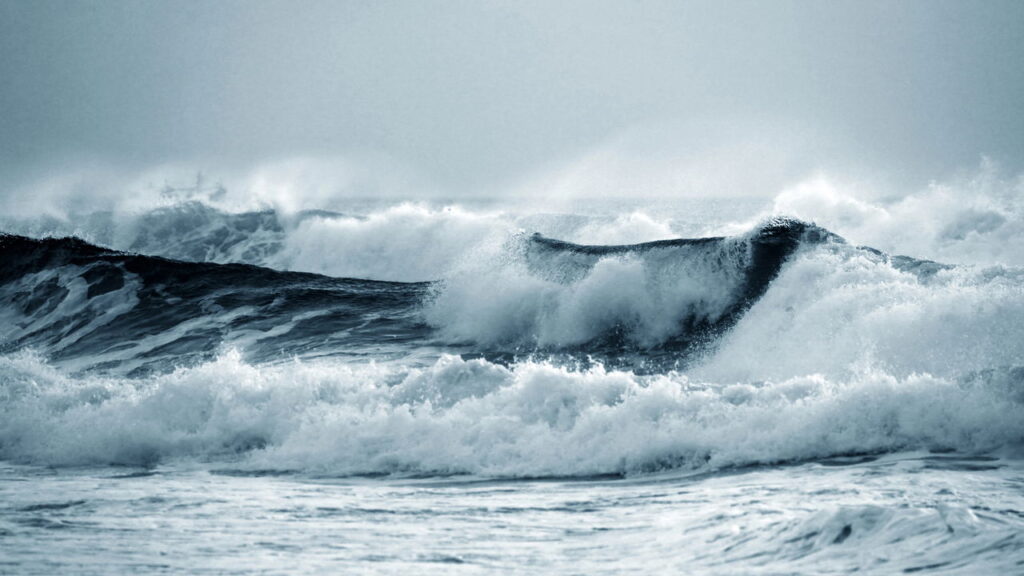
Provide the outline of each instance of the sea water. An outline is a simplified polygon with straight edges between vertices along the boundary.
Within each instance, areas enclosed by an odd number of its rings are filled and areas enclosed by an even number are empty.
[[[901,199],[867,201],[815,180],[768,199],[611,199],[548,203],[522,200],[334,201],[297,210],[237,208],[199,190],[140,209],[101,207],[78,214],[5,216],[0,239],[0,573],[567,573],[1016,573],[1024,571],[1024,221],[1021,182],[980,177],[954,185],[937,185]]]

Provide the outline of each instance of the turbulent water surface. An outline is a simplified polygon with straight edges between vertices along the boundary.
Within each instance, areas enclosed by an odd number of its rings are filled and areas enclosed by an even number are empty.
[[[591,202],[544,210],[497,202],[423,204],[352,202],[296,212],[230,209],[213,198],[178,199],[147,210],[100,209],[61,216],[3,216],[0,248],[0,573],[496,572],[625,573],[1018,573],[1024,570],[1024,272],[1024,216],[1018,191],[970,192],[962,204],[946,202],[949,190],[934,189],[922,196],[876,206],[824,191],[795,190],[771,201]]]

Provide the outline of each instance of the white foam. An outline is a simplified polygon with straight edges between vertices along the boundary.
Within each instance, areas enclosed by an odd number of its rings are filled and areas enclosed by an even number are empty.
[[[467,251],[492,234],[504,234],[508,224],[496,213],[473,213],[453,205],[437,209],[410,203],[404,203],[371,213],[365,217],[313,217],[304,219],[288,234],[281,252],[270,260],[270,265],[291,270],[320,273],[334,276],[399,281],[419,281],[434,280],[444,275],[445,271]]]
[[[579,373],[541,363],[522,363],[506,368],[480,360],[466,361],[448,355],[426,369],[321,362],[255,367],[231,353],[210,364],[142,381],[92,377],[70,379],[27,353],[0,357],[0,458],[59,465],[109,462],[140,463],[176,458],[229,459],[243,466],[327,471],[331,473],[456,472],[517,476],[631,473],[679,466],[701,468],[806,459],[855,452],[926,448],[989,450],[1024,441],[1020,382],[1006,375],[964,383],[920,374],[901,378],[875,370],[844,380],[807,376],[757,384],[723,385],[696,381],[679,374],[644,377],[596,368]]]
[[[639,346],[652,346],[684,333],[686,321],[717,321],[736,300],[744,278],[743,267],[748,253],[742,238],[710,246],[674,246],[637,255],[612,255],[577,265],[571,253],[541,254],[531,258],[529,238],[521,236],[467,260],[439,286],[424,315],[449,340],[480,343],[554,347],[578,345],[617,331]]]
[[[778,379],[813,373],[846,378],[864,368],[880,368],[903,377],[917,372],[948,376],[999,366],[1024,365],[1024,270],[998,267],[961,267],[939,271],[931,276],[899,271],[882,257],[844,245],[826,245],[801,252],[785,268],[766,293],[723,340],[716,355],[698,370],[702,377],[720,380]]]
[[[610,221],[595,219],[588,220],[580,229],[572,231],[568,234],[558,236],[577,243],[601,245],[631,244],[680,237],[674,230],[670,219],[661,219],[654,217],[639,209],[635,209],[625,214],[618,215]]]
[[[870,199],[823,176],[816,177],[782,191],[774,200],[773,212],[816,222],[856,244],[867,245],[884,251],[958,264],[983,264],[1024,265],[1024,207],[1024,174],[1006,178],[994,163],[985,161],[976,173],[944,183],[933,183],[925,189],[894,200]]]

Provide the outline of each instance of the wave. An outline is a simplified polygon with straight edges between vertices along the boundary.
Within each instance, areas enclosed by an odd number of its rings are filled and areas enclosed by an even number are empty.
[[[613,367],[662,372],[689,366],[729,366],[729,378],[747,379],[771,374],[786,377],[834,366],[850,368],[873,354],[893,369],[939,371],[944,364],[979,369],[1020,359],[1024,317],[1021,273],[1018,269],[955,267],[852,246],[825,229],[798,220],[773,218],[738,236],[663,240],[629,245],[584,245],[517,232],[463,255],[446,279],[430,284],[345,279],[238,264],[187,262],[114,251],[74,239],[1,237],[0,295],[12,304],[2,310],[6,326],[0,332],[0,352],[32,347],[72,370],[101,369],[138,374],[209,360],[226,347],[237,346],[253,361],[336,354],[364,358],[404,357],[421,348],[475,354],[507,362],[533,354],[547,359],[563,353],[571,363],[594,359]],[[727,363],[717,361],[717,348],[732,350]],[[754,351],[777,348],[771,363]],[[788,357],[793,368],[774,373]]]
[[[844,380],[815,375],[749,384],[722,384],[693,379],[679,373],[645,376],[598,367],[578,372],[547,363],[523,362],[509,367],[444,355],[431,366],[411,369],[395,365],[338,363],[328,360],[259,367],[245,362],[236,354],[227,354],[210,363],[139,381],[97,376],[71,378],[26,353],[0,356],[0,459],[52,465],[107,464],[151,465],[166,460],[199,459],[245,470],[300,470],[333,474],[473,474],[520,477],[637,474],[669,469],[704,470],[898,450],[989,451],[1019,445],[1024,438],[1024,368],[993,370],[954,380],[918,374],[901,379],[877,370]]]
[[[472,213],[453,206],[434,208],[408,203],[392,206],[364,215],[316,209],[285,213],[269,209],[249,212],[227,212],[200,201],[190,200],[137,213],[102,211],[61,219],[47,216],[14,220],[0,220],[3,229],[30,237],[78,237],[94,244],[141,254],[194,262],[243,263],[283,270],[309,272],[341,277],[410,282],[436,280],[468,248],[494,234],[503,234],[512,224],[496,214]]]
[[[138,375],[212,359],[223,346],[243,347],[254,361],[300,354],[331,353],[358,356],[371,351],[403,352],[397,345],[423,337],[427,329],[418,319],[415,308],[425,291],[424,285],[333,278],[304,273],[282,272],[249,265],[186,262],[113,251],[73,238],[36,239],[0,234],[0,299],[7,303],[0,311],[0,352],[30,347],[45,351],[48,357],[74,370],[107,368]]]
[[[668,240],[625,246],[584,246],[541,237],[516,235],[502,246],[505,255],[499,268],[458,276],[434,286],[336,278],[243,265],[179,261],[110,250],[76,239],[0,237],[0,250],[6,261],[0,272],[0,294],[13,304],[2,311],[8,321],[0,336],[0,352],[34,346],[62,364],[80,369],[101,368],[139,374],[210,359],[225,346],[242,346],[251,360],[314,354],[358,354],[371,347],[410,354],[413,347],[428,345],[431,338],[488,353],[564,350],[586,343],[591,354],[602,354],[611,362],[650,361],[652,346],[670,354],[669,362],[683,361],[691,347],[716,341],[765,290],[789,256],[803,244],[842,240],[826,231],[801,222],[775,219],[741,237]],[[522,275],[516,288],[524,300],[509,302],[479,283],[506,283],[510,275]],[[531,318],[524,314],[524,306],[539,304]],[[503,319],[487,313],[488,308],[509,315]],[[483,256],[473,262],[495,262]]]
[[[771,220],[738,236],[614,245],[581,245],[520,232],[464,258],[449,279],[433,284],[354,280],[235,264],[185,262],[110,250],[75,239],[0,236],[0,331],[0,459],[56,465],[116,463],[144,465],[171,459],[202,459],[250,469],[312,470],[335,474],[460,473],[506,476],[629,474],[681,468],[702,470],[896,450],[987,451],[1020,447],[1024,433],[1024,270],[1001,267],[948,266],[850,245],[823,228],[793,220]],[[646,371],[636,366],[663,353],[670,361]],[[511,358],[494,358],[487,353],[512,350]],[[704,337],[715,345],[691,351]],[[557,351],[581,362],[562,362]]]
[[[609,366],[645,371],[684,369],[712,381],[739,382],[791,378],[816,373],[835,378],[851,378],[861,370],[878,368],[901,377],[924,373],[953,378],[970,371],[1024,364],[1024,268],[953,266],[851,245],[829,231],[803,222],[775,219],[738,236],[689,240],[672,240],[625,246],[582,246],[522,234],[495,252],[482,254],[448,279],[435,285],[424,316],[449,340],[471,342],[478,347],[525,352],[538,349],[572,351],[576,357],[593,357]]]
[[[3,221],[6,230],[30,237],[77,237],[97,245],[148,255],[197,262],[263,264],[282,250],[289,229],[310,217],[344,217],[340,214],[321,210],[303,211],[287,216],[269,209],[249,212],[225,212],[201,201],[188,200],[136,213],[105,211],[91,212],[65,219],[49,216]]]
[[[618,350],[624,345],[646,349],[663,346],[677,351],[697,343],[709,342],[735,323],[742,313],[763,294],[789,257],[802,247],[842,241],[838,236],[811,224],[776,217],[739,236],[665,240],[631,245],[579,245],[535,235],[517,235],[500,247],[500,253],[480,255],[437,286],[426,317],[449,338],[490,346],[565,348],[586,344],[592,353],[602,341]]]
[[[232,213],[200,200],[189,199],[137,212],[95,211],[61,218],[48,216],[14,218],[0,216],[0,229],[30,237],[78,237],[91,243],[113,249],[194,262],[243,263],[284,270],[318,273],[333,276],[398,281],[432,281],[444,277],[451,268],[480,245],[504,237],[524,227],[579,241],[613,243],[677,237],[671,226],[637,211],[615,216],[530,213],[520,214],[495,209],[473,210],[450,204],[435,206],[411,203],[381,206],[373,204],[349,213],[318,209],[283,212],[271,209]]]

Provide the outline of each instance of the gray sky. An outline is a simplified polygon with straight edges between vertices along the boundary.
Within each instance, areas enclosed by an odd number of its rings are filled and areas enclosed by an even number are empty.
[[[58,171],[88,160],[133,169],[174,161],[215,172],[218,166],[249,166],[301,155],[371,159],[380,166],[398,166],[445,193],[491,192],[563,167],[602,164],[621,151],[635,160],[656,157],[693,169],[674,181],[684,190],[700,172],[748,173],[744,180],[705,178],[701,193],[756,193],[762,175],[766,186],[817,169],[865,175],[912,186],[973,166],[986,154],[1014,172],[1024,165],[1024,2],[991,0],[980,2],[627,2],[452,2],[94,1],[0,0],[0,172],[11,180],[34,170]],[[631,160],[620,170],[636,173],[652,166]],[[643,176],[638,174],[633,191],[643,191]]]

